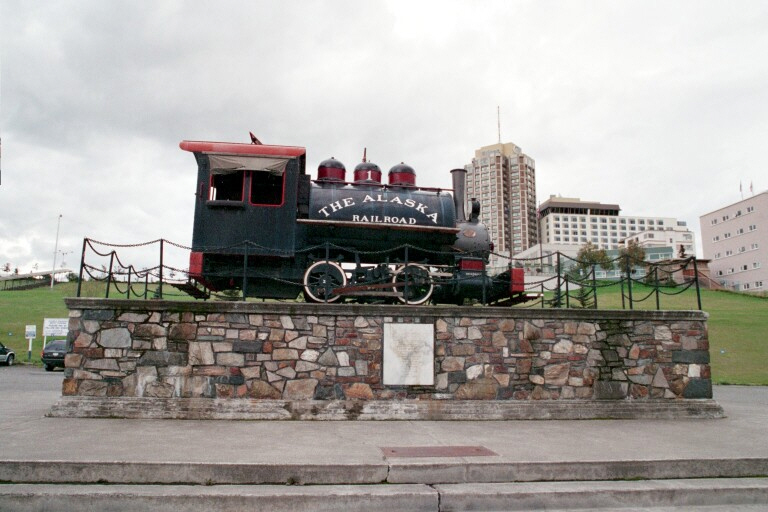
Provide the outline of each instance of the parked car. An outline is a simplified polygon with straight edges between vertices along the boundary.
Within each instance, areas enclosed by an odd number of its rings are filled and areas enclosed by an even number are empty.
[[[64,361],[66,353],[66,340],[54,340],[45,346],[41,354],[41,358],[46,371],[51,371],[58,366],[64,369],[65,365]]]
[[[15,353],[9,348],[0,342],[0,363],[7,366],[11,366],[13,364],[15,357]]]

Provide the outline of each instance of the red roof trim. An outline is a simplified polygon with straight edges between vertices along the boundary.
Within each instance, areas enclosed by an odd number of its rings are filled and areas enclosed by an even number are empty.
[[[265,145],[238,143],[212,142],[202,141],[185,141],[180,142],[179,147],[183,150],[191,152],[245,155],[277,156],[290,157],[298,157],[306,154],[306,149],[302,147],[287,146]]]

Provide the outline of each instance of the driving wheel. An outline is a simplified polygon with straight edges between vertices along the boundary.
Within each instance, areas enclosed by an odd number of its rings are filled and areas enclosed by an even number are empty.
[[[303,280],[305,299],[309,302],[334,302],[340,299],[341,296],[333,293],[334,289],[345,286],[347,282],[346,275],[344,271],[340,265],[334,262],[318,261],[313,264],[306,270]]]
[[[394,291],[399,292],[398,299],[403,303],[411,305],[419,305],[424,303],[430,299],[434,288],[430,274],[429,269],[424,266],[416,264],[408,264],[397,270],[393,276],[392,283],[396,284]]]

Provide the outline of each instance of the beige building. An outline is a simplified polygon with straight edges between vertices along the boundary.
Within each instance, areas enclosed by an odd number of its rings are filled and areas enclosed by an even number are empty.
[[[701,216],[700,221],[704,256],[709,259],[710,277],[724,287],[738,291],[751,292],[764,292],[768,290],[768,190],[751,197]]]
[[[685,244],[686,254],[693,256],[695,252],[693,233],[688,230],[685,222],[670,217],[630,216],[619,215],[621,210],[618,204],[606,204],[574,198],[552,196],[540,205],[540,238],[544,244],[563,244],[581,246],[589,242],[602,249],[608,250],[622,248],[629,237],[636,237],[641,244],[646,247],[659,247],[663,245],[649,242],[664,233],[664,245],[675,247],[676,252],[681,242]],[[635,236],[646,231],[649,237]],[[685,239],[690,234],[690,240]]]
[[[476,149],[472,163],[466,166],[467,174],[467,198],[477,198],[481,204],[480,220],[488,226],[495,251],[500,256],[492,256],[490,266],[496,268],[506,268],[512,255],[521,252],[538,243],[536,220],[536,194],[535,161],[523,153],[521,148],[512,143],[500,143]]]

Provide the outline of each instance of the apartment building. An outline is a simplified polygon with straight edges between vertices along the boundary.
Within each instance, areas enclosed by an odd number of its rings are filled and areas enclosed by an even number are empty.
[[[768,290],[768,191],[764,191],[750,197],[701,216],[700,221],[704,256],[709,259],[710,277],[721,285],[732,290],[748,292],[764,292]]]
[[[477,198],[481,204],[480,220],[488,226],[497,256],[491,256],[490,268],[506,268],[511,256],[538,243],[536,215],[536,191],[535,160],[523,153],[520,147],[512,143],[500,143],[477,149],[471,163],[466,166],[467,174],[467,198]]]

